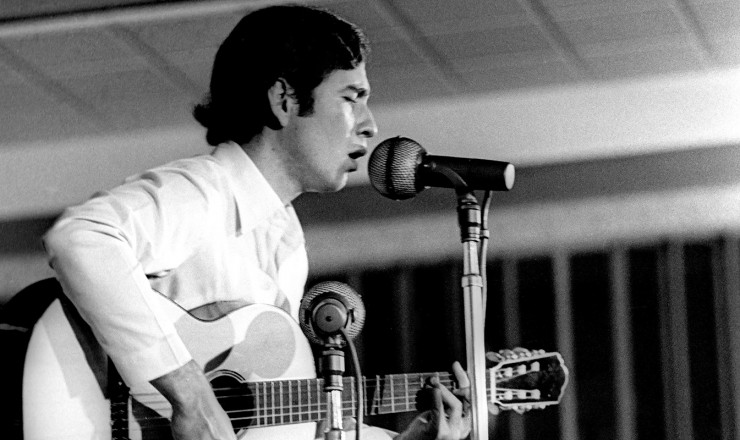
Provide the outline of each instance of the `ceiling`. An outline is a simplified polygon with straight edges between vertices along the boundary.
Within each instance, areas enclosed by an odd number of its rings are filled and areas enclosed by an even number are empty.
[[[309,2],[327,7],[365,28],[373,47],[369,69],[374,103],[394,103],[433,97],[463,97],[487,92],[604,81],[674,73],[711,71],[740,65],[740,2],[736,0],[342,0]],[[192,124],[189,110],[206,91],[214,50],[248,9],[280,1],[267,1],[3,0],[0,4],[0,102],[0,145],[113,133],[121,131]]]

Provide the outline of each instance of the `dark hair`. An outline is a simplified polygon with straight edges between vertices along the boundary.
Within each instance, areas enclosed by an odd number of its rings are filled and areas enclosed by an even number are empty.
[[[213,146],[230,140],[240,144],[248,142],[266,126],[277,127],[277,122],[268,102],[267,91],[280,77],[290,85],[298,102],[301,116],[313,112],[313,90],[334,70],[351,70],[367,59],[369,48],[365,34],[356,26],[326,10],[307,6],[290,5],[269,7],[252,12],[241,20],[218,49],[213,66],[209,94],[203,102],[195,106],[193,113],[196,120],[207,129],[206,141]]]

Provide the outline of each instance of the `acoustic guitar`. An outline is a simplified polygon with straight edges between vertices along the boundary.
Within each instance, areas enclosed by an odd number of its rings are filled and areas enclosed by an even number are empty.
[[[229,416],[240,439],[312,439],[316,437],[316,423],[326,417],[327,402],[322,379],[317,379],[311,347],[295,321],[281,309],[268,305],[252,305],[240,307],[220,302],[187,312],[163,296],[156,294],[162,310],[175,325],[194,358],[204,369],[221,404]],[[148,384],[128,389],[122,382],[86,324],[67,300],[58,298],[51,303],[33,329],[26,356],[23,381],[23,427],[25,440],[55,439],[88,440],[170,438],[169,423],[171,408],[165,398]],[[510,409],[520,412],[559,403],[567,382],[568,371],[560,354],[535,351],[522,356],[505,358],[487,372],[487,388],[489,401],[502,410]],[[366,415],[415,411],[415,397],[429,376],[436,375],[443,384],[454,388],[453,378],[446,371],[366,377],[361,380],[365,399]],[[344,380],[343,409],[345,416],[354,417],[356,382],[348,377]]]

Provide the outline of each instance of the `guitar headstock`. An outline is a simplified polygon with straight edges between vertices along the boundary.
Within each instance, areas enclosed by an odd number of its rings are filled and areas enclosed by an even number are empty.
[[[514,410],[520,414],[531,409],[542,409],[548,406],[559,404],[568,381],[568,370],[561,355],[555,352],[520,350],[516,351],[506,350],[497,354],[498,359],[496,365],[488,370],[491,386],[490,402],[502,410]]]

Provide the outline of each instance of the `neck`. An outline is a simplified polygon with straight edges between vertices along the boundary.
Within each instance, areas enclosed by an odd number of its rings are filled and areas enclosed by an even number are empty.
[[[296,180],[291,174],[287,168],[283,159],[280,154],[280,149],[270,137],[263,134],[255,136],[249,143],[240,146],[250,158],[279,197],[284,205],[288,205],[297,197],[302,193],[300,186]]]

